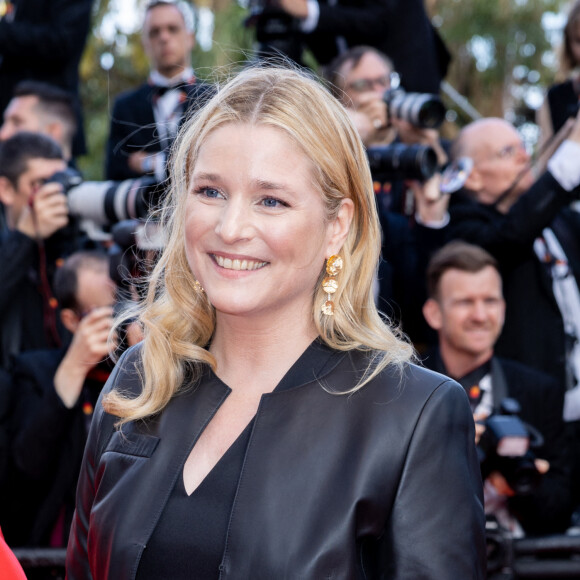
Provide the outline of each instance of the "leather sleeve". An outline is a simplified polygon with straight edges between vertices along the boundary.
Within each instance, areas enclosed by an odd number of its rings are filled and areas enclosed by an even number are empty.
[[[465,393],[461,387],[452,381],[447,381],[437,388],[426,403],[416,425],[408,451],[389,523],[385,545],[391,547],[385,557],[385,578],[399,580],[484,579],[486,572],[485,523],[483,507],[481,475],[474,442],[474,424]]]
[[[119,379],[120,371],[127,356],[134,349],[130,349],[121,357],[102,391],[97,403],[91,425],[85,450],[77,488],[76,507],[70,532],[66,560],[67,580],[89,580],[93,578],[91,570],[91,563],[88,551],[90,517],[96,490],[95,478],[102,450],[114,431],[114,423],[116,418],[103,411],[102,400],[105,395],[115,388]],[[107,554],[100,554],[95,557],[106,558]]]

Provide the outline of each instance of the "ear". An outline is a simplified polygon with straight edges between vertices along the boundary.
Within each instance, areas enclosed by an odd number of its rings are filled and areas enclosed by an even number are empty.
[[[427,322],[432,329],[436,330],[440,330],[442,327],[442,315],[440,307],[437,301],[433,298],[429,298],[424,304],[422,309],[424,317]]]
[[[0,179],[0,202],[6,206],[11,206],[14,202],[16,191],[14,187],[8,178],[1,176]]]
[[[466,179],[464,186],[467,189],[474,192],[479,192],[483,187],[483,177],[478,169],[474,165],[470,173]]]
[[[353,217],[354,213],[354,205],[352,199],[346,198],[341,201],[341,205],[335,218],[331,225],[331,233],[329,241],[327,258],[328,257],[334,254],[338,254],[344,243],[348,235]]]
[[[71,309],[66,308],[61,310],[60,315],[61,321],[64,327],[70,332],[74,334],[78,327],[80,321],[78,315]]]
[[[55,141],[60,144],[62,140],[63,132],[63,128],[62,124],[56,121],[54,121],[49,123],[45,126],[45,130],[48,135]]]

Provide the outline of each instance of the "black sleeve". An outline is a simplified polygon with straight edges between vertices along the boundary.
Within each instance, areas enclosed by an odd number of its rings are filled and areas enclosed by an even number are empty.
[[[458,238],[479,245],[503,261],[507,253],[513,249],[522,248],[530,248],[535,238],[539,236],[544,228],[549,226],[560,210],[577,197],[578,191],[566,192],[549,172],[545,172],[519,199],[505,215],[495,214],[492,219],[482,211],[478,211],[476,203],[451,204],[450,209],[451,222],[448,234],[450,238]]]
[[[78,413],[82,412],[78,405],[70,409],[66,407],[56,393],[53,381],[61,356],[55,351],[54,358],[48,355],[33,353],[25,353],[16,359],[12,375],[14,388],[14,412],[13,421],[14,427],[13,456],[16,466],[29,477],[36,479],[47,477],[55,467],[62,452],[62,445],[70,429],[71,422]]]
[[[420,578],[437,580],[444,579],[484,579],[486,569],[485,526],[480,469],[474,442],[474,422],[464,390],[454,382],[446,381],[438,388],[426,403],[415,429],[405,462],[387,531],[388,544],[391,553],[385,555],[385,578],[396,580]],[[429,490],[425,493],[427,481]]]
[[[132,120],[132,116],[125,99],[122,97],[115,101],[111,117],[110,129],[106,149],[106,159],[105,176],[107,180],[113,180],[118,181],[128,179],[135,179],[141,175],[131,170],[128,165],[128,157],[129,153],[128,148],[132,135],[140,130],[140,126],[135,124]],[[134,151],[140,150],[140,147],[135,147]]]
[[[34,59],[50,62],[69,62],[72,54],[81,54],[89,27],[93,0],[53,0],[37,7],[36,12],[32,12],[33,7],[22,3],[22,9],[26,6],[30,13],[30,22],[25,16],[21,19],[17,17],[11,22],[4,19],[0,19],[0,54],[4,56],[12,56],[21,59]],[[43,14],[44,18],[39,18],[39,13]],[[21,8],[17,2],[17,11]]]
[[[101,455],[114,430],[114,425],[117,418],[105,412],[102,404],[104,396],[117,387],[121,375],[120,370],[126,370],[127,366],[133,364],[130,359],[140,347],[139,345],[126,351],[118,361],[106,384],[102,390],[96,405],[85,449],[77,487],[76,506],[68,542],[66,561],[67,579],[72,580],[89,580],[93,578],[88,549],[90,518],[96,491],[95,478]]]
[[[319,20],[315,31],[335,36],[346,35],[360,36],[362,35],[373,36],[386,33],[392,21],[393,9],[389,0],[360,2],[361,6],[320,5]]]
[[[0,284],[0,320],[4,313],[13,305],[15,296],[20,292],[22,282],[28,273],[29,269],[33,267],[37,258],[37,250],[35,241],[19,231],[11,231],[2,237],[0,244],[0,272],[2,272],[2,284]]]

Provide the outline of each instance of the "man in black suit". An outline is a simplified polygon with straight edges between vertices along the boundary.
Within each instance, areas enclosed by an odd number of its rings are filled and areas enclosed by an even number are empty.
[[[144,175],[153,175],[161,182],[165,176],[166,153],[185,114],[193,107],[207,87],[197,82],[191,64],[191,52],[194,46],[193,17],[185,3],[176,3],[165,0],[155,0],[147,5],[142,34],[143,45],[151,64],[151,71],[148,81],[136,89],[120,95],[115,101],[111,117],[110,133],[107,146],[106,179],[119,180],[135,178]]]
[[[78,128],[82,128],[78,87],[79,79],[78,70],[89,29],[93,0],[15,0],[2,3],[4,9],[0,19],[0,114],[4,111],[12,97],[16,85],[22,80],[34,80],[46,82],[57,86],[71,93],[75,98]],[[79,130],[73,151],[75,156],[85,152],[84,137]]]
[[[311,49],[319,64],[326,65],[339,54],[354,46],[363,45],[373,46],[391,58],[397,71],[401,77],[401,84],[408,91],[439,93],[439,83],[445,75],[450,57],[442,41],[431,24],[424,7],[424,0],[336,0],[279,0],[278,4],[281,9],[299,20],[305,43]]]
[[[485,482],[486,513],[492,514],[516,537],[522,533],[541,534],[563,531],[568,526],[571,509],[570,498],[569,460],[562,413],[564,389],[550,376],[511,360],[494,356],[494,345],[504,322],[505,303],[502,294],[502,284],[496,260],[482,248],[459,241],[454,241],[441,248],[431,259],[427,273],[429,297],[422,310],[430,326],[438,332],[439,348],[427,358],[426,365],[455,379],[464,386],[470,399],[476,422],[476,437],[478,441],[486,427],[481,422],[491,413],[498,410],[503,399],[509,397],[517,400],[521,408],[520,418],[541,432],[545,443],[534,453],[543,460],[536,460],[536,468],[543,473],[540,485],[529,495],[516,494],[500,471],[491,471]]]

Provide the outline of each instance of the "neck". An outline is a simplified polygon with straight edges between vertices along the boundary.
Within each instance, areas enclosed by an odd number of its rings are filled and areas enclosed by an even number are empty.
[[[303,324],[296,323],[297,318],[287,323],[277,319],[273,325],[269,316],[267,320],[239,320],[243,317],[218,314],[214,336],[209,350],[216,358],[218,376],[233,389],[265,392],[272,391],[285,374],[316,337],[317,333],[312,322],[307,318]]]
[[[168,84],[172,84],[190,77],[193,76],[193,69],[189,65],[183,66],[182,65],[160,70],[162,69],[157,69],[152,71],[150,75],[154,77],[158,75],[163,78]]]
[[[439,351],[447,373],[454,379],[459,379],[488,361],[493,355],[492,349],[476,355],[468,353],[459,352],[442,341],[440,344]]]

